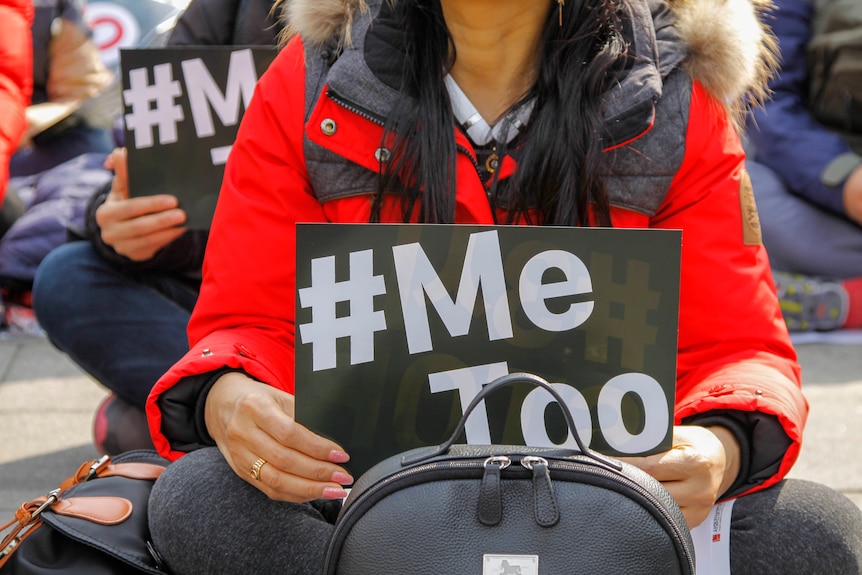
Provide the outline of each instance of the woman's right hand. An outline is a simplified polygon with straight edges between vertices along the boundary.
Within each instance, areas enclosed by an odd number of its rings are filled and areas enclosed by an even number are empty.
[[[341,465],[349,460],[348,455],[335,443],[314,433],[294,420],[294,396],[253,379],[242,373],[232,372],[221,376],[211,389],[206,400],[205,415],[207,429],[234,472],[273,499],[294,502],[304,502],[316,499],[335,499],[344,497],[346,493],[342,486],[352,484],[353,479]],[[252,469],[259,457],[267,462],[259,469],[259,479],[253,478]]]
[[[175,196],[164,194],[133,197],[129,198],[127,162],[127,156],[125,148],[117,148],[109,155],[104,164],[105,168],[115,172],[111,190],[103,204],[97,208],[95,218],[101,230],[102,241],[118,253],[135,261],[145,261],[150,259],[162,248],[170,243],[184,233],[185,227],[180,227],[186,220],[186,213],[177,207],[179,202]]]

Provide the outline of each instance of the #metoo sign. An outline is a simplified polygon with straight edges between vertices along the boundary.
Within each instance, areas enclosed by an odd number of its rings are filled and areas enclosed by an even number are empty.
[[[553,383],[574,415],[580,437],[594,449],[614,455],[638,455],[667,450],[671,446],[676,368],[681,233],[677,231],[509,226],[349,224],[300,224],[297,230],[296,417],[305,426],[342,444],[351,456],[350,470],[358,475],[383,458],[411,448],[439,444],[451,434],[467,406],[483,386],[510,372],[533,372]],[[510,386],[489,397],[468,419],[464,440],[468,443],[576,447],[551,394],[526,384]]]
[[[188,217],[188,228],[209,228],[224,173],[224,167],[236,136],[240,121],[252,98],[257,81],[277,54],[275,48],[258,47],[206,46],[121,50],[125,135],[128,152],[129,187],[133,196],[167,193],[177,196]]]

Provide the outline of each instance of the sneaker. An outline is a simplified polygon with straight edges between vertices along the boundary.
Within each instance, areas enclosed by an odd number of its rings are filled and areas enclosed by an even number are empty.
[[[847,292],[838,280],[778,272],[773,273],[783,317],[790,331],[828,331],[841,328],[846,321],[849,308],[849,298]]]
[[[139,449],[154,449],[144,410],[128,403],[112,393],[98,406],[94,419],[94,443],[100,454],[113,456],[128,451]]]

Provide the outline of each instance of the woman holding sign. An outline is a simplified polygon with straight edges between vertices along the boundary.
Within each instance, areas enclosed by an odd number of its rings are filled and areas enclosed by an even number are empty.
[[[294,421],[296,222],[403,222],[681,229],[683,240],[674,446],[667,453],[631,460],[667,485],[692,527],[702,522],[716,501],[735,497],[729,560],[734,573],[856,573],[862,559],[862,514],[845,497],[817,485],[784,479],[798,455],[807,406],[800,389],[800,371],[775,296],[736,128],[746,98],[760,95],[771,62],[770,41],[748,1],[693,0],[666,4],[658,0],[424,0],[320,2],[293,0],[288,4],[290,40],[259,84],[231,155],[208,245],[201,293],[189,327],[191,350],[156,385],[147,402],[154,443],[165,456],[178,460],[156,485],[150,508],[154,543],[175,573],[315,572],[331,531],[333,512],[353,479],[345,469],[349,453]],[[824,552],[799,556],[790,552],[810,539]],[[194,505],[202,494],[220,506]],[[232,524],[251,513],[256,521]]]

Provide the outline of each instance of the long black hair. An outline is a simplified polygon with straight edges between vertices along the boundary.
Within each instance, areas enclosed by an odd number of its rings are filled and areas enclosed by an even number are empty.
[[[518,169],[503,187],[494,176],[488,194],[492,204],[507,207],[507,224],[523,217],[528,223],[547,225],[610,225],[610,211],[601,171],[603,126],[601,110],[602,96],[623,65],[626,47],[618,31],[623,24],[622,0],[570,0],[564,4],[561,26],[556,4],[550,9],[543,34],[543,53],[535,85],[513,109],[535,98],[535,106],[531,119],[518,137],[515,149],[499,151],[501,157],[507,152],[517,159]],[[456,166],[457,151],[453,133],[454,118],[444,79],[457,56],[445,23],[439,1],[400,0],[392,9],[406,40],[402,89],[405,95],[390,115],[387,125],[387,141],[392,140],[391,155],[384,167],[371,218],[379,221],[384,194],[399,194],[405,220],[429,223],[452,223],[455,213]],[[592,203],[595,220],[591,223],[588,205]],[[540,220],[531,222],[531,212]]]

